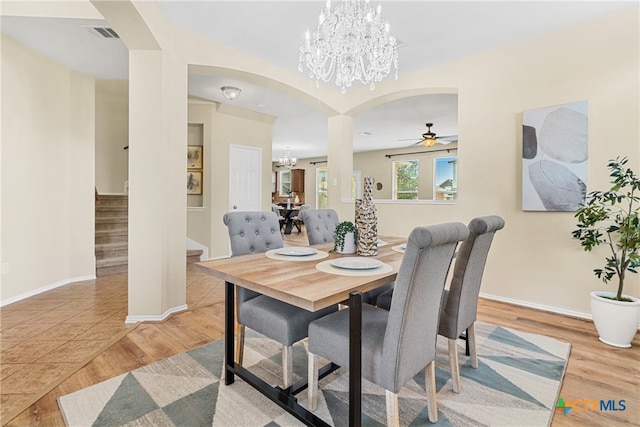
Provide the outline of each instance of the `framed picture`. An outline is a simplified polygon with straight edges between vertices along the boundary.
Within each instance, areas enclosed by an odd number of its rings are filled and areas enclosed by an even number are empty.
[[[203,169],[203,146],[197,146],[189,145],[187,153],[187,169]]]
[[[203,195],[202,182],[202,171],[187,171],[187,195]]]

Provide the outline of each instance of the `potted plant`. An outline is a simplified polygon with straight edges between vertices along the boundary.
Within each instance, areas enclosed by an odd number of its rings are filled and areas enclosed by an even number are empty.
[[[601,341],[607,344],[619,347],[629,347],[637,331],[640,318],[640,299],[623,293],[626,273],[637,273],[637,269],[640,265],[640,179],[632,169],[626,167],[629,158],[617,158],[609,161],[611,188],[607,191],[594,191],[589,194],[574,216],[578,219],[577,229],[572,232],[573,238],[578,239],[585,251],[590,251],[597,246],[605,245],[608,254],[603,268],[594,269],[595,275],[606,283],[617,277],[617,292],[591,292],[592,316]]]
[[[350,254],[356,252],[356,243],[357,230],[355,225],[349,221],[342,221],[336,227],[334,233],[334,251],[341,253]]]

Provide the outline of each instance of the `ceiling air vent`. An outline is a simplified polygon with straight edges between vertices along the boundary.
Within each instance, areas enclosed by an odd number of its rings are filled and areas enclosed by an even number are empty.
[[[118,39],[120,38],[118,34],[112,28],[104,26],[84,26],[88,31],[95,36],[100,38],[113,39]]]

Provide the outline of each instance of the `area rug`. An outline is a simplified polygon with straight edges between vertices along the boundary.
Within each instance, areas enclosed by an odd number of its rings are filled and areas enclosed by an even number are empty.
[[[402,388],[399,398],[401,426],[433,425],[439,426],[548,426],[551,421],[570,351],[570,344],[540,335],[525,333],[485,323],[476,322],[476,341],[480,367],[473,369],[464,353],[464,342],[459,339],[462,386],[461,394],[453,394],[448,366],[447,342],[442,337],[438,337],[438,356],[436,365],[438,424],[428,423],[424,385],[424,373],[419,373]],[[298,426],[302,424],[238,378],[233,385],[227,386],[221,381],[224,349],[223,339],[146,366],[59,398],[59,405],[68,426],[207,426],[234,427],[261,426]],[[336,427],[348,425],[348,371],[342,368],[321,380],[317,415]],[[280,344],[247,330],[244,365],[270,384],[281,384]],[[362,391],[362,425],[385,426],[386,420],[384,389],[363,380]],[[307,375],[306,341],[294,345],[294,374],[299,378]],[[298,395],[300,403],[306,407],[305,391]]]

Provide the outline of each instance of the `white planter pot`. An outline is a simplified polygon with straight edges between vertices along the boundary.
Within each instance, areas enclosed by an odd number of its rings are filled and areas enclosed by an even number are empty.
[[[344,243],[344,245],[342,251],[339,247],[335,249],[337,253],[348,254],[352,254],[356,252],[356,246],[354,234],[353,232],[349,232],[345,234]]]
[[[633,300],[632,302],[615,301],[601,296],[609,296],[616,297],[614,292],[595,291],[597,292],[591,292],[591,309],[594,323],[599,334],[599,338],[602,342],[612,346],[625,348],[631,347],[631,343],[638,329],[638,325],[640,320],[640,299],[631,296],[623,295]]]

